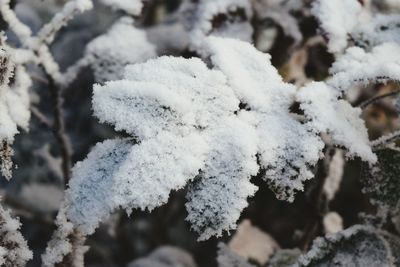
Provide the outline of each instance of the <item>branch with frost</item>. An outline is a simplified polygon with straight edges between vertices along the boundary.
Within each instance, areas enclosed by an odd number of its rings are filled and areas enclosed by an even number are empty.
[[[32,253],[29,249],[27,243],[19,231],[20,223],[18,219],[12,218],[9,211],[0,206],[0,265],[3,266],[24,267],[26,264],[26,262],[32,259]]]
[[[48,244],[45,252],[42,256],[43,267],[58,267],[67,266],[80,267],[84,267],[84,255],[88,249],[88,247],[84,245],[86,238],[80,232],[76,230],[71,222],[69,222],[65,214],[65,208],[61,207],[57,216],[56,220],[57,230],[53,234],[52,238]]]
[[[376,150],[384,147],[390,144],[396,142],[399,138],[400,140],[400,130],[397,131],[387,135],[385,135],[371,142],[372,147]]]
[[[13,150],[10,146],[14,140],[14,136],[19,133],[18,127],[27,131],[30,117],[29,105],[30,107],[29,93],[28,91],[32,83],[31,79],[24,66],[16,62],[16,51],[6,45],[4,36],[0,35],[0,60],[1,64],[0,83],[0,141],[1,147],[0,151],[1,171],[4,177],[11,180],[13,166],[11,158],[13,154]]]
[[[75,0],[66,3],[61,11],[56,14],[51,20],[51,21],[44,25],[38,33],[37,35],[40,43],[44,43],[48,45],[52,43],[55,37],[56,33],[72,19],[77,15],[89,10],[94,6],[91,0]]]

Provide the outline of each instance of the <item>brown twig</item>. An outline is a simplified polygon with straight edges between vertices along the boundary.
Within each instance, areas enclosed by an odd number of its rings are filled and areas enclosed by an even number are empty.
[[[379,101],[384,98],[394,96],[400,93],[400,90],[396,90],[398,91],[395,91],[379,95],[371,98],[361,103],[359,106],[361,109],[365,109],[368,106],[378,101]]]

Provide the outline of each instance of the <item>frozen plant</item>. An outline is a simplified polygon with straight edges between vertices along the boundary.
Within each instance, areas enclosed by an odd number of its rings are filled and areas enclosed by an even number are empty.
[[[397,141],[400,137],[398,118],[400,67],[400,17],[397,1],[337,0],[187,0],[183,1],[127,0],[83,0],[55,1],[49,14],[19,7],[22,1],[0,0],[0,25],[4,31],[0,40],[0,155],[2,176],[11,179],[14,157],[47,166],[48,176],[29,170],[27,185],[11,184],[4,189],[4,205],[11,205],[17,213],[46,226],[54,220],[56,228],[41,258],[43,267],[85,267],[84,257],[90,245],[103,266],[198,266],[193,257],[178,248],[166,246],[148,254],[156,245],[185,244],[189,242],[170,238],[178,228],[165,230],[171,220],[184,217],[200,242],[235,232],[239,221],[241,226],[227,246],[221,243],[216,260],[220,267],[265,265],[270,266],[393,266],[399,264],[400,192],[398,161],[400,157]],[[339,210],[330,210],[341,197],[353,165],[362,168],[362,190],[376,208],[376,213],[363,215],[361,222],[343,230],[349,219]],[[0,266],[22,266],[33,257],[19,231],[20,223],[0,207]],[[253,228],[247,219],[258,213],[256,203],[266,186],[279,201],[286,201],[303,208],[289,223],[281,223],[282,209],[279,215],[255,220]],[[37,132],[46,129],[45,142],[34,147],[32,158],[26,151],[27,135],[21,135],[22,141],[14,140],[17,134],[32,127],[36,142]],[[155,230],[139,220],[144,213],[154,211],[153,216],[161,210]],[[139,241],[145,230],[157,236],[157,240],[146,246]],[[69,66],[55,59],[69,56],[68,49],[74,49],[79,46]],[[105,239],[101,225],[112,219],[108,232],[114,233]],[[268,196],[272,209],[287,206]],[[29,20],[43,22],[38,31],[30,27]],[[127,234],[137,220],[138,235]],[[90,121],[89,109],[99,124]],[[99,239],[111,244],[97,246]],[[296,203],[296,196],[302,192],[304,196]],[[284,231],[290,229],[282,236],[273,231]],[[50,132],[55,140],[47,140]],[[199,248],[191,244],[191,252]],[[262,233],[267,227],[272,233]]]

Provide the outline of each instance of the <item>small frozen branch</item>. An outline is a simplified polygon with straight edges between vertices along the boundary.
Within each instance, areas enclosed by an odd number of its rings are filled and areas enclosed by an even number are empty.
[[[50,22],[43,26],[38,35],[39,39],[41,43],[51,44],[53,41],[57,32],[64,26],[72,19],[77,15],[92,8],[93,4],[91,0],[77,0],[68,2],[64,5],[63,10],[55,15]]]
[[[364,109],[370,105],[383,99],[389,97],[398,95],[400,92],[399,90],[397,90],[395,91],[379,95],[371,98],[367,100],[360,104],[360,108]]]
[[[392,133],[391,134],[385,135],[371,142],[371,145],[374,149],[375,150],[382,148],[389,144],[394,142],[400,139],[400,130],[399,130]]]

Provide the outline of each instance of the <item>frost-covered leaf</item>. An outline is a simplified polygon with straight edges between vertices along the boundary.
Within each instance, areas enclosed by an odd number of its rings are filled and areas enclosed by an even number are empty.
[[[301,252],[299,249],[295,248],[296,249],[282,249],[277,251],[271,258],[268,262],[267,267],[285,267],[292,266],[297,260],[301,254]]]
[[[194,260],[191,255],[187,252],[179,248],[167,246],[165,246],[157,249],[148,256],[147,257],[138,259],[129,264],[128,267],[195,267],[197,266]]]
[[[257,174],[258,168],[255,157],[257,150],[257,136],[252,128],[236,119],[228,118],[225,122],[216,129],[211,132],[207,143],[210,147],[210,151],[207,158],[205,165],[196,181],[190,186],[187,196],[188,201],[186,205],[188,213],[187,221],[191,222],[192,227],[196,232],[201,233],[199,240],[204,240],[214,236],[221,236],[223,230],[236,229],[236,222],[239,218],[242,210],[248,205],[247,198],[256,192],[257,187],[250,182],[250,177]]]
[[[200,1],[185,1],[182,5],[180,12],[182,17],[183,23],[189,32],[190,42],[192,48],[202,51],[202,43],[206,36],[210,35],[234,38],[250,42],[252,38],[253,30],[251,23],[252,14],[252,8],[250,0],[221,0],[217,1],[211,0],[204,0]]]
[[[338,100],[339,93],[322,82],[315,82],[306,86],[300,90],[297,96],[301,108],[304,112],[311,130],[325,133],[329,133],[334,144],[345,147],[348,151],[346,156],[351,157],[358,156],[367,162],[374,163],[376,160],[376,156],[372,151],[369,142],[367,130],[364,121],[360,118],[361,112],[361,108],[353,108],[346,100]]]
[[[371,12],[371,8],[366,7],[370,4],[363,4],[362,1],[354,0],[338,0],[334,1],[326,0],[319,0],[314,2],[312,11],[319,21],[323,36],[327,38],[329,51],[333,53],[342,53],[346,48],[354,45],[368,49],[389,42],[400,43],[400,26],[399,28],[400,16],[397,14],[388,14],[376,12]]]
[[[279,199],[294,200],[295,191],[303,191],[303,182],[314,177],[308,166],[314,166],[320,157],[320,152],[323,148],[323,144],[319,137],[310,131],[290,113],[289,109],[295,98],[296,88],[292,85],[283,82],[277,71],[270,63],[270,56],[259,52],[251,44],[230,39],[216,38],[212,37],[207,43],[207,49],[213,65],[227,76],[228,82],[237,96],[248,111],[243,111],[241,115],[256,129],[259,141],[258,148],[260,166],[265,170],[264,178],[274,191]]]
[[[29,249],[27,243],[19,231],[20,226],[20,222],[17,218],[12,218],[9,211],[4,209],[3,207],[0,207],[0,266],[11,267],[24,267],[28,261],[32,259],[32,253]]]
[[[85,160],[75,166],[68,193],[69,204],[68,217],[85,234],[92,233],[101,221],[120,206],[128,211],[135,208],[152,209],[166,202],[170,191],[182,188],[189,181],[195,178],[187,194],[188,219],[202,240],[235,228],[241,212],[247,205],[247,198],[255,193],[256,187],[250,183],[250,178],[258,173],[260,166],[265,179],[278,198],[293,201],[295,192],[303,189],[303,182],[313,177],[311,169],[321,157],[324,144],[319,136],[320,131],[336,131],[338,146],[346,136],[343,131],[329,124],[329,129],[312,129],[322,123],[316,123],[319,118],[313,117],[313,123],[303,123],[297,114],[292,114],[290,110],[296,99],[296,87],[283,82],[276,69],[271,65],[269,56],[258,51],[250,44],[237,40],[218,37],[208,37],[202,50],[214,68],[210,69],[202,60],[194,58],[189,59],[170,57],[162,57],[150,60],[145,63],[127,66],[122,80],[107,82],[94,88],[93,103],[94,113],[101,121],[114,125],[117,131],[123,131],[136,138],[137,144],[127,139],[108,141],[97,145]],[[344,104],[352,113],[333,117],[340,127],[347,127],[350,119],[360,129],[361,122],[354,118],[357,111]],[[364,152],[372,157],[367,151],[348,145],[351,155]],[[350,139],[358,132],[351,128]],[[330,108],[336,108],[338,104],[332,100]]]
[[[246,259],[238,255],[234,252],[227,246],[223,243],[219,243],[218,247],[219,247],[217,259],[218,265],[218,267],[253,267],[255,266],[251,264],[246,261]]]
[[[312,247],[305,255],[300,256],[296,266],[322,266],[326,267],[333,266],[380,266],[385,267],[393,266],[394,261],[392,251],[389,244],[382,235],[380,235],[378,231],[370,227],[357,225],[337,233],[328,235],[324,237],[319,237],[314,240]]]
[[[73,169],[73,175],[67,195],[69,202],[68,218],[85,234],[91,234],[102,220],[108,218],[111,213],[118,208],[124,208],[129,212],[135,208],[151,210],[167,201],[171,190],[183,188],[188,180],[194,177],[202,166],[204,158],[204,151],[207,146],[198,136],[192,135],[182,138],[166,133],[143,142],[139,145],[134,145],[128,140],[110,140],[97,144],[84,161],[77,164]]]
[[[367,23],[363,23],[356,28],[352,34],[352,38],[357,46],[363,47],[367,48],[376,46],[382,44],[386,42],[392,42],[400,44],[400,15],[394,14],[378,14]]]
[[[328,45],[329,51],[335,53],[343,51],[348,45],[350,34],[356,27],[360,23],[363,10],[362,4],[356,0],[337,0],[333,1],[329,0],[316,0],[313,5],[312,12],[318,19],[323,32],[322,34],[326,36],[328,40]]]
[[[376,150],[378,160],[377,164],[371,167],[365,165],[364,168],[363,182],[364,186],[363,191],[369,195],[372,202],[385,209],[386,207],[390,211],[394,212],[400,205],[400,155],[400,151],[389,149]]]
[[[86,52],[86,57],[93,69],[96,81],[101,82],[118,79],[122,78],[124,67],[129,64],[144,62],[145,61],[156,56],[155,47],[147,39],[145,31],[135,28],[133,24],[133,19],[128,17],[123,17],[116,22],[106,33],[96,38],[87,45]]]
[[[339,57],[330,70],[330,73],[334,76],[327,81],[329,85],[341,91],[345,92],[357,85],[367,85],[371,83],[384,83],[388,81],[400,81],[400,45],[393,43],[386,43],[375,47],[370,51],[365,51],[361,48],[357,47],[352,47],[347,49],[345,54]]]
[[[101,3],[110,7],[116,10],[121,10],[130,15],[138,15],[141,13],[143,6],[143,0],[100,0]]]

